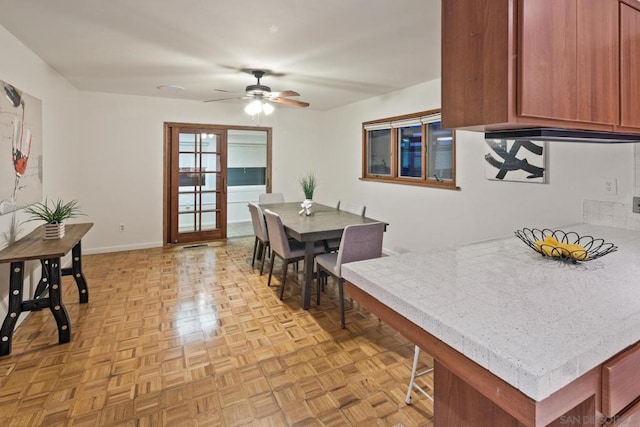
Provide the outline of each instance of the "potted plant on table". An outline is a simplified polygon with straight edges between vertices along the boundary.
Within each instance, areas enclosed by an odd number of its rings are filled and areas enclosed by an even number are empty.
[[[298,180],[305,196],[305,199],[300,206],[304,209],[300,213],[304,212],[308,215],[310,215],[313,201],[312,202],[314,192],[318,185],[318,181],[317,178],[313,172],[308,172]]]
[[[64,221],[68,219],[83,215],[80,211],[77,199],[66,203],[59,199],[50,206],[47,198],[44,202],[39,202],[25,208],[25,212],[30,215],[28,221],[40,220],[45,222],[45,232],[44,239],[59,239],[63,237],[65,233],[65,228]]]
[[[318,180],[313,172],[309,172],[302,176],[299,180],[300,185],[307,200],[312,200],[314,192],[318,184]]]

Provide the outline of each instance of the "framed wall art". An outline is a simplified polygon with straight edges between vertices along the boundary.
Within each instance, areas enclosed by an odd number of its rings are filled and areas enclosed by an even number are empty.
[[[542,141],[518,140],[507,140],[485,139],[486,153],[484,157],[485,161],[485,177],[490,180],[538,183],[547,183],[546,154],[546,142]]]
[[[0,97],[0,216],[42,200],[42,101],[28,94],[8,83],[0,80],[3,88]]]

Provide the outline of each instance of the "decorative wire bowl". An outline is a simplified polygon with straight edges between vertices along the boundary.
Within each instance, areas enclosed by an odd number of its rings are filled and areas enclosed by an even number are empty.
[[[569,261],[574,263],[594,260],[617,250],[617,246],[612,243],[605,242],[603,239],[593,237],[588,235],[582,236],[575,232],[565,232],[561,230],[522,228],[524,229],[515,231],[516,236],[528,246],[543,256]]]

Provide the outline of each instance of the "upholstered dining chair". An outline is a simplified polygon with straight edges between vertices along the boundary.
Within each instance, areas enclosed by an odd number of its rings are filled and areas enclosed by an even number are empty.
[[[260,205],[265,204],[269,204],[284,203],[285,201],[283,193],[261,193],[259,196],[259,203]]]
[[[305,256],[305,251],[304,244],[300,242],[294,241],[288,239],[281,219],[279,215],[265,208],[264,213],[266,219],[267,227],[271,249],[271,262],[268,281],[268,286],[270,286],[275,260],[275,255],[281,258],[284,264],[283,269],[283,275],[281,281],[280,298],[282,301],[284,294],[288,265],[293,262],[303,260]],[[318,243],[314,250],[314,254],[319,254],[324,253],[324,247]]]
[[[336,207],[339,210],[359,215],[365,217],[366,207],[367,206],[358,204],[346,203],[341,203],[339,200]],[[329,239],[324,241],[326,252],[338,251],[341,239],[339,237],[334,239]]]
[[[412,398],[411,394],[414,388],[418,391],[431,401],[433,401],[433,397],[429,394],[421,387],[415,382],[416,378],[426,375],[433,372],[433,368],[427,369],[421,372],[417,372],[418,360],[419,362],[420,348],[415,344],[414,351],[414,356],[412,368],[412,372],[408,389],[407,394],[404,402],[408,405],[412,403]]]
[[[345,329],[344,288],[344,280],[341,274],[342,265],[347,263],[376,258],[382,256],[382,245],[384,229],[384,223],[380,222],[350,225],[345,228],[341,239],[339,248],[337,253],[335,252],[319,255],[315,259],[317,270],[316,276],[317,280],[317,304],[320,304],[320,296],[321,282],[329,275],[336,279],[338,284],[339,303],[341,319],[341,327]]]
[[[348,212],[359,215],[364,217],[366,212],[366,206],[361,204],[356,204],[347,202],[345,203],[341,203],[339,207],[339,211],[340,210]]]
[[[328,200],[320,201],[320,203],[333,208],[338,209],[340,208],[340,200],[332,199]]]
[[[260,260],[261,264],[260,269],[260,275],[262,275],[267,251],[269,250],[270,244],[264,215],[260,207],[255,202],[249,202],[248,205],[250,211],[253,228],[255,236],[255,239],[252,258],[252,267],[255,265],[256,257],[259,252],[260,255]]]

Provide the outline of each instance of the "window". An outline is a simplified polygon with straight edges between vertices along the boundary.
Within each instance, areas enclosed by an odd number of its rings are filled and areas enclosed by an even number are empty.
[[[363,180],[370,180],[453,189],[457,188],[455,181],[455,136],[453,131],[441,128],[440,117],[440,109],[407,115],[376,120],[363,123]]]

